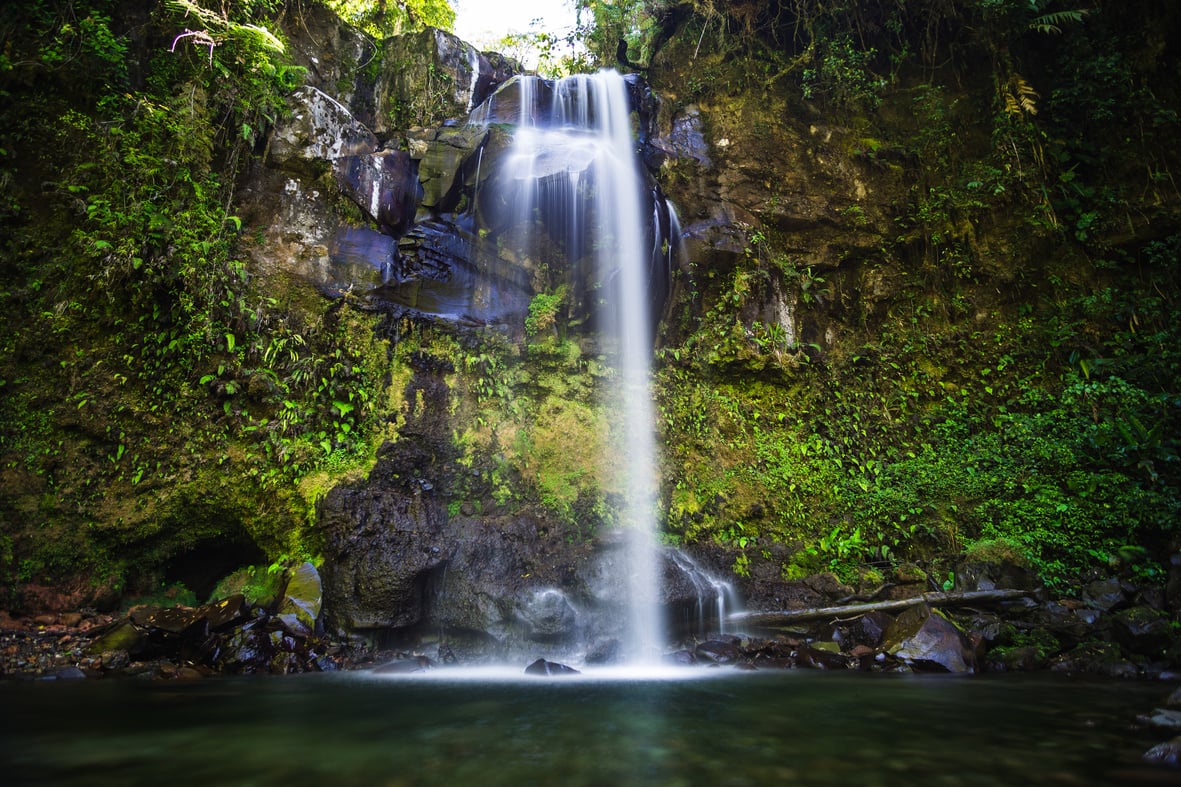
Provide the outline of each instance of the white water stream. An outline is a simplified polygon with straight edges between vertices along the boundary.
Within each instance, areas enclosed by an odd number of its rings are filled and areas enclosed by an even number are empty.
[[[654,252],[659,256],[659,233],[650,230],[653,217],[645,202],[625,80],[618,73],[606,71],[591,75],[577,75],[556,82],[547,94],[538,89],[547,84],[535,77],[517,77],[516,94],[520,108],[504,179],[513,193],[507,197],[517,215],[516,227],[535,228],[539,216],[558,226],[548,232],[563,238],[568,256],[587,245],[593,248],[600,290],[601,340],[613,363],[617,387],[610,407],[621,419],[618,440],[613,441],[607,461],[621,467],[626,480],[624,519],[627,552],[626,579],[630,620],[622,644],[630,664],[657,663],[666,641],[664,622],[659,614],[658,551],[655,540],[656,457],[649,367],[653,342],[649,284]],[[516,239],[523,252],[545,264],[547,255],[536,232]]]

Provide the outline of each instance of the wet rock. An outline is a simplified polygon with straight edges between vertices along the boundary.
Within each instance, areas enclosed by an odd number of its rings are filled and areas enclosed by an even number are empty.
[[[137,625],[167,633],[181,635],[202,633],[207,626],[204,616],[200,610],[181,607],[161,609],[145,617],[141,617],[136,620]]]
[[[1154,727],[1172,730],[1181,730],[1181,710],[1169,709],[1158,709],[1143,718],[1144,722]]]
[[[1173,690],[1166,701],[1166,707],[1174,709],[1181,709],[1181,687]]]
[[[1110,611],[1125,603],[1127,596],[1121,582],[1117,577],[1100,580],[1095,580],[1086,585],[1082,593],[1082,600],[1091,608],[1103,611]]]
[[[484,156],[481,148],[488,139],[489,132],[476,124],[428,129],[413,129],[407,132],[409,155],[416,161],[421,194],[420,207],[434,213],[456,211],[466,188],[479,189],[477,178],[487,174],[482,166]]]
[[[525,668],[525,674],[544,676],[553,676],[576,675],[581,673],[578,670],[557,662],[552,662],[539,658]]]
[[[1175,611],[1181,611],[1181,553],[1175,553],[1170,558],[1170,567],[1165,589],[1165,595],[1166,603],[1171,610]]]
[[[76,666],[69,666],[57,669],[42,676],[40,680],[68,680],[85,679],[87,676],[85,672]]]
[[[1027,567],[1006,561],[998,563],[986,562],[969,563],[959,567],[955,577],[956,589],[964,591],[981,591],[999,589],[1008,589],[1027,590],[1033,592],[1041,591],[1043,586],[1035,571]]]
[[[235,594],[224,599],[202,606],[201,611],[211,630],[218,631],[245,621],[249,619],[250,609],[243,594]]]
[[[410,657],[402,658],[386,663],[374,668],[373,672],[377,674],[409,674],[427,671],[436,668],[435,662],[425,655],[417,655]]]
[[[694,650],[694,655],[699,662],[723,665],[738,662],[742,657],[742,652],[734,642],[714,639],[698,644]]]
[[[1117,612],[1111,617],[1116,638],[1127,652],[1158,659],[1174,640],[1174,634],[1168,618],[1162,613],[1148,606],[1139,606]]]
[[[1113,642],[1089,642],[1078,646],[1073,649],[1050,660],[1048,667],[1051,671],[1078,674],[1087,674],[1118,678],[1138,678],[1140,674],[1139,668],[1124,657],[1118,644]]]
[[[596,642],[588,651],[585,658],[586,663],[592,665],[603,665],[616,664],[623,661],[624,655],[622,644],[618,638],[608,638]]]
[[[1045,656],[1039,648],[1031,645],[1000,649],[989,654],[988,669],[996,671],[1030,671],[1038,669],[1045,665],[1046,661]]]
[[[803,645],[795,652],[795,663],[797,667],[825,670],[844,670],[849,668],[849,662],[847,658],[839,654],[821,648]]]
[[[100,657],[101,667],[105,670],[110,670],[114,671],[126,669],[130,665],[131,661],[130,656],[126,650],[112,650],[103,652]]]
[[[292,572],[278,608],[277,616],[289,630],[301,633],[310,633],[315,631],[321,610],[323,593],[320,575],[312,563],[304,562]]]
[[[670,128],[654,141],[654,146],[670,157],[686,161],[692,161],[698,166],[705,169],[711,168],[713,164],[709,154],[709,147],[704,137],[702,125],[701,110],[695,105],[690,105],[676,113],[671,120]]]
[[[972,648],[962,632],[949,620],[924,603],[911,608],[898,615],[885,636],[884,651],[917,670],[931,670],[961,673],[975,671],[975,661]]]
[[[578,614],[561,591],[551,588],[532,592],[521,605],[520,613],[528,627],[530,638],[537,641],[551,641],[567,639],[577,631]]]
[[[92,642],[87,652],[98,655],[109,652],[120,651],[133,655],[137,654],[143,651],[146,639],[144,633],[128,619],[117,624],[111,629]]]
[[[833,638],[840,646],[841,650],[849,652],[861,645],[871,649],[877,648],[881,643],[886,631],[892,622],[892,618],[887,613],[876,611],[872,611],[851,619],[839,622],[833,628]]]
[[[663,663],[674,666],[695,666],[698,662],[692,651],[681,649],[664,655],[662,658]]]
[[[955,617],[956,622],[968,633],[969,637],[976,636],[983,644],[990,644],[998,642],[1006,633],[1006,625],[1003,619],[998,615],[990,613],[978,613],[965,617]]]
[[[420,190],[417,165],[406,151],[385,150],[377,153],[342,157],[336,161],[335,172],[341,191],[356,203],[384,234],[397,238],[405,234],[414,221]]]
[[[1169,766],[1175,768],[1181,766],[1181,735],[1168,741],[1155,745],[1142,755],[1143,760],[1150,763]]]

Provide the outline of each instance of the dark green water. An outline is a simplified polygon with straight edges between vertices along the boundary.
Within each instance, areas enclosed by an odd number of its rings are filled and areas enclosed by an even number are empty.
[[[1140,754],[1168,736],[1138,727],[1134,717],[1160,704],[1172,687],[1165,684],[1073,680],[1057,676],[915,677],[793,671],[780,673],[719,673],[693,680],[482,679],[386,678],[355,674],[172,683],[125,681],[0,684],[0,783],[71,785],[833,785],[1110,785],[1181,783],[1181,774],[1140,764]]]

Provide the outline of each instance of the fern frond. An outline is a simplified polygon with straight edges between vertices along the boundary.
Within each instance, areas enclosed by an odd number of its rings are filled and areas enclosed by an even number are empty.
[[[1045,34],[1060,34],[1062,25],[1073,22],[1081,22],[1090,11],[1086,9],[1054,12],[1039,16],[1030,22],[1029,29]]]
[[[1006,113],[1010,115],[1021,115],[1023,112],[1032,116],[1037,114],[1037,101],[1040,96],[1028,82],[1019,74],[1014,73],[1010,78],[1003,95]]]

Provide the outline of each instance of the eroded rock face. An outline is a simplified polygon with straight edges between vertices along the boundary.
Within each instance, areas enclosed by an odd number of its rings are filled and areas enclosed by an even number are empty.
[[[339,157],[334,168],[341,191],[356,203],[382,233],[393,238],[401,237],[413,224],[421,191],[419,183],[417,162],[405,151],[384,150],[376,153]]]
[[[291,114],[274,127],[271,137],[268,162],[273,166],[294,172],[315,174],[317,164],[330,163],[344,157],[372,153],[378,148],[378,139],[371,130],[355,118],[344,105],[316,88],[305,86],[296,90],[290,98]]]

